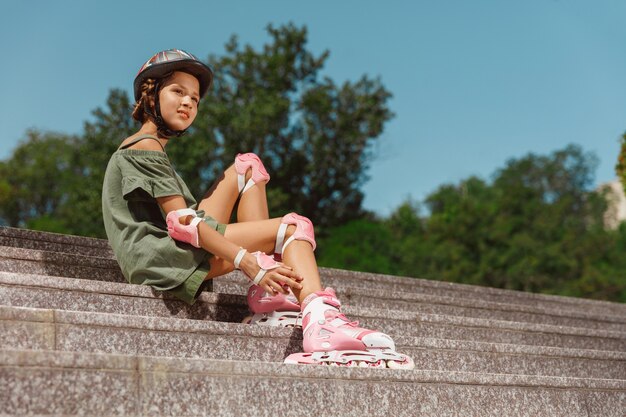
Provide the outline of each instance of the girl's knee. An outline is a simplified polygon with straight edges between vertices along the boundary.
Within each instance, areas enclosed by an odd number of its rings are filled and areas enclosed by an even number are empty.
[[[210,269],[205,279],[206,280],[215,278],[226,274],[231,272],[235,270],[234,265],[228,262],[223,259],[216,256],[212,256],[209,261]]]
[[[295,213],[290,213],[281,218],[281,224],[278,231],[277,236],[275,252],[282,254],[282,253],[289,243],[295,240],[300,240],[309,242],[315,251],[316,245],[313,223],[307,217],[301,216]]]
[[[285,238],[286,240],[292,237],[295,233],[297,229],[298,228],[294,225],[291,224],[287,226],[285,233]]]

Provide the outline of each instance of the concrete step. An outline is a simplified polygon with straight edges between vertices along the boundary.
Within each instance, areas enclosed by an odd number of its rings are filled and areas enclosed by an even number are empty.
[[[517,292],[424,280],[359,273],[321,268],[324,283],[337,288],[348,316],[369,327],[382,329],[394,338],[400,351],[414,358],[417,370],[404,371],[281,365],[286,354],[301,350],[301,331],[238,324],[246,313],[245,297],[246,279],[237,272],[215,281],[215,292],[205,292],[193,307],[146,287],[126,284],[106,241],[0,227],[0,385],[0,415],[254,415],[309,415],[542,416],[622,416],[626,405],[626,306],[621,304]]]
[[[395,292],[377,284],[369,288],[350,279],[339,279],[335,276],[324,276],[328,271],[321,269],[326,284],[336,287],[339,296],[347,302],[351,301],[356,305],[407,310],[424,313],[454,315],[467,317],[490,318],[508,321],[515,321],[621,331],[626,331],[626,311],[619,312],[620,303],[603,303],[615,308],[590,308],[580,304],[580,300],[572,299],[574,306],[550,305],[543,303],[509,303],[488,301],[463,297],[452,297],[418,293],[407,291]],[[0,247],[0,270],[17,273],[67,277],[109,282],[125,282],[116,261],[111,259],[63,253],[11,247]],[[238,271],[213,280],[213,290],[222,293],[231,293],[245,295],[249,281]]]
[[[203,292],[197,302],[191,306],[165,293],[153,290],[151,287],[121,283],[105,282],[30,274],[0,272],[0,305],[11,306],[114,313],[159,317],[171,317],[240,323],[249,312],[243,295]]]
[[[359,289],[347,288],[341,292],[342,299],[348,304],[368,308],[379,308],[384,306],[390,309],[410,311],[431,314],[442,314],[454,316],[504,320],[508,321],[590,328],[626,332],[626,315],[607,315],[595,314],[579,310],[566,310],[519,304],[512,304],[488,301],[411,293],[395,292],[377,292],[375,297]]]
[[[321,267],[321,273],[327,285],[337,287],[372,289],[405,293],[415,293],[426,295],[448,297],[470,300],[475,299],[499,303],[520,304],[556,310],[575,310],[604,315],[626,315],[626,304],[522,292],[460,284],[429,280],[339,270]],[[22,229],[0,227],[0,245],[29,249],[43,250],[47,252],[59,252],[114,259],[106,240],[33,231]],[[121,274],[93,274],[93,270],[86,273],[71,277],[119,282],[123,281]],[[7,250],[0,247],[0,268],[8,262],[8,258],[19,260],[14,251],[13,256],[2,259],[2,253]],[[17,272],[41,273],[33,265],[31,271],[10,269]],[[39,256],[46,259],[55,257],[48,254]],[[118,264],[112,264],[115,270]],[[219,289],[218,292],[230,292]],[[31,263],[33,259],[25,259]]]
[[[422,294],[426,296],[439,296],[470,300],[481,300],[485,301],[538,307],[558,311],[586,311],[590,313],[602,315],[626,315],[626,304],[615,303],[578,298],[540,294],[469,285],[430,280],[342,270],[327,268],[321,270],[325,284],[332,287],[363,289],[367,291],[378,291]],[[216,280],[216,284],[222,281]]]
[[[360,307],[381,308],[432,314],[493,319],[508,321],[555,325],[559,326],[578,327],[626,332],[626,311],[620,314],[605,314],[582,311],[580,306],[576,308],[563,308],[559,306],[547,307],[543,305],[519,304],[486,301],[479,299],[448,297],[409,292],[397,292],[386,290],[382,287],[378,289],[367,289],[357,286],[349,286],[347,282],[325,277],[325,283],[334,282],[333,286],[344,303]],[[248,281],[241,272],[234,272],[228,275],[214,280],[213,291],[224,293],[246,295],[248,287]]]
[[[172,317],[240,322],[248,313],[243,295],[212,293],[203,293],[193,307],[172,298],[158,294],[149,287],[126,284],[76,280],[65,278],[29,276],[15,276],[8,273],[0,273],[0,305],[60,309],[131,314],[156,317]],[[352,318],[360,321],[366,327],[382,330],[396,338],[400,335],[411,337],[424,337],[497,343],[547,346],[612,351],[626,351],[626,333],[603,330],[500,321],[496,320],[425,314],[398,310],[363,308],[346,305],[344,311]]]
[[[168,415],[271,416],[364,416],[431,416],[584,417],[590,416],[621,417],[626,406],[626,382],[607,379],[571,378],[444,372],[418,370],[406,371],[285,365],[274,363],[159,357],[144,355],[135,356],[73,352],[0,350],[0,414],[5,415],[92,415],[157,416]]]
[[[37,231],[18,228],[4,227],[0,227],[0,246],[4,246],[40,250],[51,252],[57,252],[109,258],[113,259],[114,255],[107,240],[78,236]]]
[[[40,250],[1,246],[0,251],[0,271],[36,274],[49,276],[68,277],[89,280],[112,282],[127,282],[120,270],[116,260],[112,258],[105,258],[92,256],[71,254],[60,252],[52,252]]]
[[[288,355],[302,350],[302,333],[298,330],[204,321],[136,316],[117,314],[9,307],[0,307],[0,320],[3,336],[0,348],[9,349],[74,351],[138,355],[145,354],[160,356],[280,362]],[[443,371],[535,375],[609,379],[626,379],[626,352],[616,352],[508,345],[411,337],[397,337],[397,350],[410,356],[415,360],[416,368]]]
[[[384,308],[417,312],[428,314],[439,314],[463,317],[488,318],[509,321],[557,325],[626,332],[626,317],[604,316],[583,312],[555,311],[546,310],[538,307],[500,303],[493,303],[477,300],[470,301],[444,297],[425,296],[417,294],[393,293],[380,293],[375,297],[368,296],[358,289],[345,289],[337,292],[345,304],[373,308]],[[14,273],[0,271],[0,283],[27,288],[13,290],[17,292],[25,292],[24,296],[36,288],[65,289],[70,290],[74,289],[82,290],[87,283],[73,279]],[[232,281],[226,285],[216,282],[216,290],[232,291],[244,296],[248,283],[242,274],[232,274],[222,279]],[[109,292],[107,284],[92,286],[90,281],[88,286],[96,291]],[[68,303],[76,302],[69,297]]]

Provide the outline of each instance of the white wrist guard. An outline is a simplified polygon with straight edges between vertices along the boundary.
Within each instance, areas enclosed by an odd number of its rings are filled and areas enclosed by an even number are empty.
[[[240,263],[243,258],[247,252],[247,250],[241,247],[235,258],[233,263],[236,269],[240,269]]]
[[[248,277],[254,284],[258,285],[268,271],[274,269],[279,268],[281,265],[274,260],[273,258],[262,252],[258,251],[251,254],[256,257],[257,263],[261,269],[254,278]]]

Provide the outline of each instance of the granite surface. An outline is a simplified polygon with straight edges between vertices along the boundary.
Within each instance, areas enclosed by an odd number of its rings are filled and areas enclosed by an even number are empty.
[[[53,276],[77,278],[91,280],[118,282],[126,282],[115,259],[111,259],[55,252],[0,246],[0,270],[8,272],[26,273]]]
[[[64,244],[85,247],[95,247],[103,249],[110,247],[106,239],[100,239],[88,237],[33,230],[21,228],[17,228],[2,226],[0,229],[0,237],[5,238],[11,238],[23,240],[31,240],[43,242],[47,242]]]
[[[345,310],[349,317],[359,320],[367,326],[385,331],[397,340],[407,337],[425,336],[440,339],[452,339],[501,343],[563,347],[612,351],[626,351],[626,335],[620,332],[559,326],[542,325],[450,316],[421,314],[408,311],[399,311],[380,309],[368,309],[346,306]],[[95,295],[82,292],[63,292],[38,294],[31,297],[18,291],[10,292],[10,287],[0,286],[0,302],[10,305],[20,305],[111,312],[125,312],[144,315],[157,315],[162,316],[175,315],[185,317],[207,314],[204,318],[223,318],[227,321],[239,322],[245,315],[245,306],[243,298],[212,293],[205,293],[191,312],[183,304],[156,299],[149,288],[137,286],[99,283],[103,285],[116,286],[132,293],[142,293],[143,297],[122,297],[104,294]]]
[[[211,293],[205,292],[201,301],[190,307],[174,298],[145,287],[114,283],[30,274],[13,273],[0,271],[0,285],[4,284],[0,294],[0,301],[8,304],[48,308],[70,308],[76,303],[78,311],[93,306],[95,300],[116,309],[114,299],[118,299],[124,312],[131,307],[139,314],[149,315],[156,314],[170,315],[175,312],[178,317],[197,318],[205,317],[222,321],[240,321],[246,310],[244,295],[217,292],[219,300],[206,302]],[[383,308],[387,310],[401,310],[432,315],[442,315],[479,318],[531,323],[546,324],[569,327],[581,327],[593,329],[618,331],[626,333],[624,326],[619,317],[611,316],[602,316],[580,313],[559,313],[543,310],[533,311],[531,307],[511,306],[509,311],[506,304],[491,306],[476,300],[474,307],[443,304],[433,308],[418,302],[412,303],[405,302],[405,306],[384,298],[368,297],[365,303],[343,296],[346,307],[352,305],[364,308]],[[160,306],[167,311],[152,314],[149,305],[156,309]],[[116,295],[137,297],[134,301],[126,297],[115,297]],[[206,306],[213,306],[207,312]],[[219,284],[215,289],[219,289],[223,286]],[[145,312],[140,311],[145,304]],[[455,302],[450,298],[449,303]],[[465,301],[457,300],[460,304]],[[520,312],[525,309],[526,313]]]
[[[567,310],[516,304],[511,304],[478,300],[469,300],[465,298],[458,298],[408,293],[378,292],[375,298],[357,288],[347,288],[338,293],[344,303],[356,306],[378,308],[382,306],[391,309],[412,311],[429,314],[442,314],[456,316],[499,319],[499,320],[590,328],[626,332],[626,312],[622,315],[593,314],[582,310]]]
[[[626,316],[626,305],[593,300],[531,293],[429,280],[341,270],[321,267],[320,272],[327,285],[340,287],[344,285],[348,288],[376,289],[386,291],[408,293],[470,299],[481,299],[487,301],[503,303],[530,305],[561,310],[585,311],[591,313]],[[29,240],[46,242],[61,243],[79,248],[84,247],[109,248],[108,244],[105,240],[4,227],[0,227],[0,237],[11,238],[16,242]],[[5,248],[0,248],[1,255]],[[102,257],[109,257],[103,253]]]
[[[533,293],[478,286],[415,278],[401,277],[387,275],[335,269],[329,268],[321,268],[327,281],[332,278],[336,283],[346,279],[352,282],[362,282],[364,287],[380,286],[383,290],[396,292],[393,288],[397,285],[401,290],[400,292],[417,292],[409,290],[413,286],[420,287],[419,293],[436,295],[451,296],[455,293],[455,298],[483,299],[488,301],[503,302],[514,304],[525,304],[550,307],[582,309],[591,312],[598,311],[603,315],[607,310],[619,315],[626,314],[626,304],[578,298]]]
[[[4,388],[0,394],[0,412],[4,415],[42,414],[141,415],[299,416],[303,414],[319,416],[491,416],[576,417],[600,416],[605,417],[622,416],[626,405],[626,385],[624,381],[475,374],[425,371],[402,371],[279,365],[274,364],[192,359],[180,359],[73,353],[0,351],[0,382]]]
[[[421,314],[413,312],[378,309],[368,309],[346,306],[344,310],[351,318],[359,320],[367,327],[383,330],[397,340],[407,337],[421,337],[425,336],[440,339],[452,339],[501,343],[563,347],[612,351],[626,351],[626,335],[620,332],[557,326],[518,323],[494,320],[436,315]],[[117,286],[136,293],[142,293],[143,297],[114,296],[110,294],[95,295],[82,292],[63,292],[35,294],[17,291],[10,292],[11,288],[0,285],[0,302],[9,305],[110,312],[124,312],[152,316],[172,316],[198,318],[222,318],[226,321],[239,322],[246,314],[244,300],[235,296],[228,296],[211,293],[204,293],[191,311],[180,302],[150,299],[154,296],[149,288],[145,287],[108,283],[109,286]]]
[[[381,329],[393,337],[400,351],[413,357],[418,367],[413,371],[404,371],[281,365],[284,355],[301,349],[301,331],[237,324],[246,313],[245,296],[248,281],[237,271],[215,281],[215,293],[203,293],[193,308],[149,288],[126,284],[105,240],[0,227],[0,389],[0,415],[252,415],[304,415],[545,416],[622,416],[626,406],[626,305],[425,280],[321,268],[324,284],[336,287],[344,302],[346,315],[367,327]]]
[[[147,286],[133,285],[125,283],[106,282],[20,273],[0,272],[0,304],[16,306],[87,311],[116,312],[138,315],[159,316],[239,322],[249,313],[244,295],[203,292],[196,303],[191,306],[166,293],[159,292]]]
[[[532,345],[613,351],[626,351],[626,341],[622,334],[592,330],[578,333],[579,328],[571,328],[496,321],[497,320],[467,319],[447,316],[417,315],[412,319],[408,317],[401,319],[382,318],[369,315],[363,317],[352,309],[346,308],[346,314],[351,318],[366,324],[368,328],[383,330],[395,339],[400,335],[407,336],[424,336],[442,339],[451,339],[497,343]]]
[[[139,317],[113,314],[0,307],[0,321],[5,337],[2,346],[6,348],[43,349],[166,356],[281,362],[287,355],[301,350],[301,332],[295,330],[202,321],[151,317]],[[404,337],[397,340],[398,350],[412,357],[418,369],[514,374],[626,379],[626,353],[509,345]]]
[[[37,231],[18,228],[4,227],[0,227],[0,246],[11,246],[32,249],[38,249],[50,251],[83,254],[91,256],[112,257],[113,255],[107,240],[71,235]]]

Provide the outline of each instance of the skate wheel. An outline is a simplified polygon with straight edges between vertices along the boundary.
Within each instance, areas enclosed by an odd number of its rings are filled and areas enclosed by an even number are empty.
[[[369,367],[374,368],[383,368],[385,367],[385,363],[384,360],[380,359],[375,362],[371,362],[369,363]]]
[[[250,324],[252,319],[252,316],[248,316],[246,317],[242,320],[243,325],[244,324]]]
[[[404,361],[400,361],[390,360],[387,363],[387,367],[391,369],[400,369],[409,370],[414,369],[414,363],[412,359],[410,357],[406,356]]]

